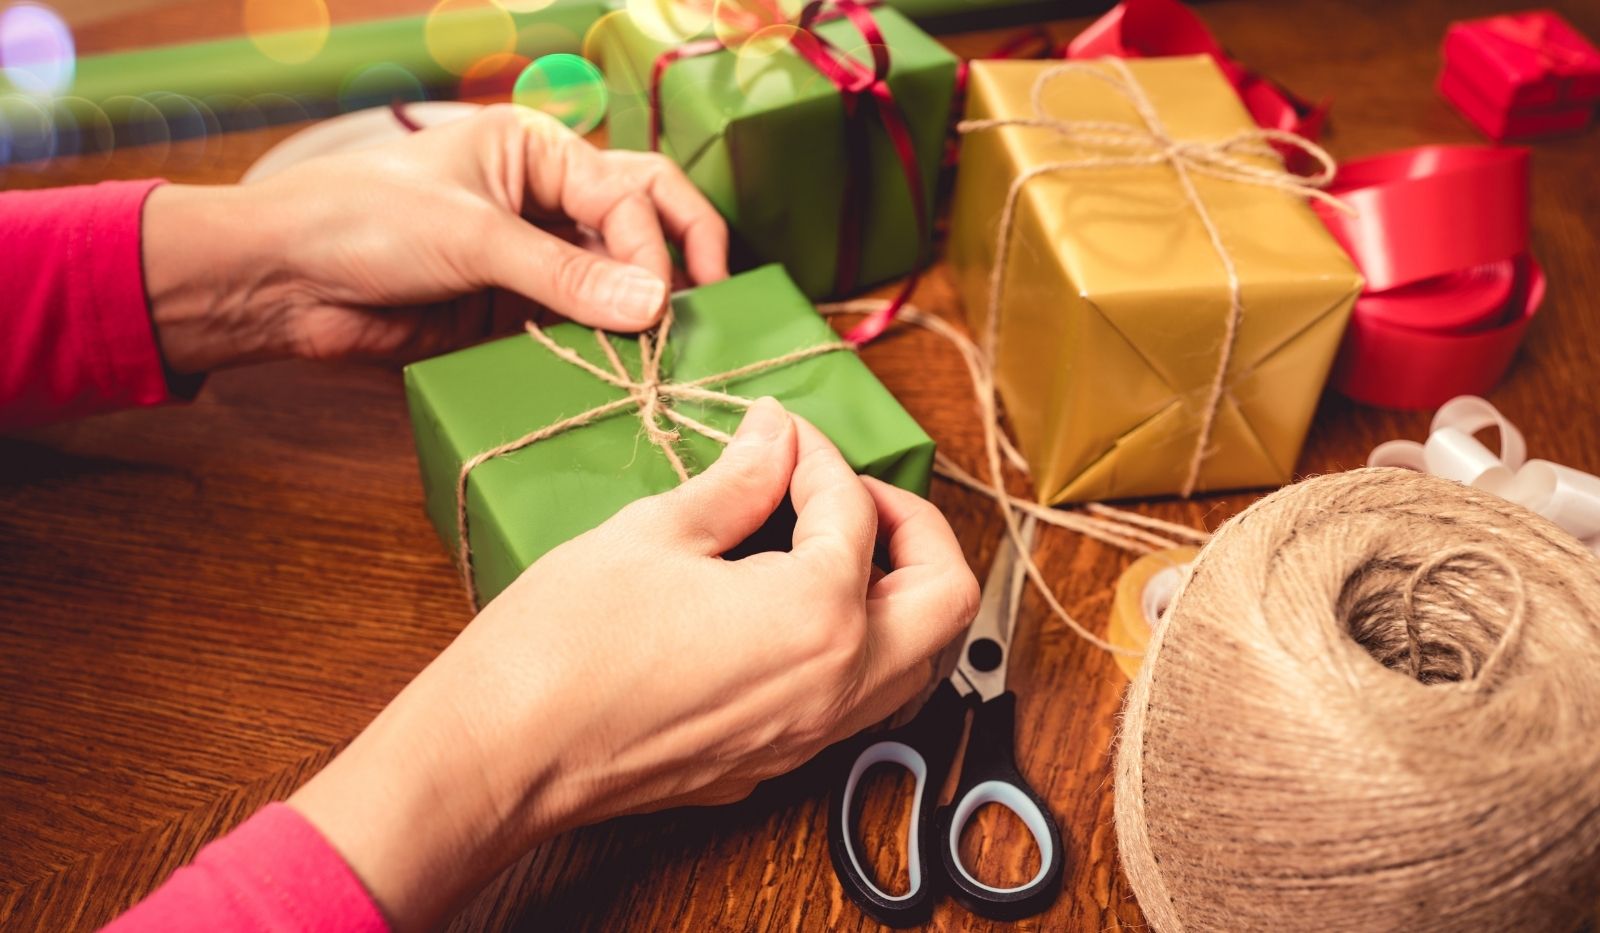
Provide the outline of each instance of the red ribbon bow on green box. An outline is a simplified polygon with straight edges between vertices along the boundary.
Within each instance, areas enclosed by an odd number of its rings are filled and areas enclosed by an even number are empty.
[[[789,39],[790,48],[838,90],[844,103],[848,168],[840,208],[840,232],[834,291],[841,296],[854,291],[857,284],[868,175],[868,132],[873,121],[884,128],[895,150],[914,210],[918,243],[926,242],[929,226],[923,196],[923,182],[909,125],[888,83],[891,61],[889,48],[870,10],[877,3],[864,3],[859,0],[813,0],[805,6]],[[662,82],[668,67],[682,59],[719,52],[727,48],[720,39],[710,38],[687,43],[663,52],[653,63],[649,92],[651,149],[659,152],[663,126]],[[925,255],[886,305],[852,328],[844,339],[857,347],[881,335],[913,292]],[[815,30],[816,25],[842,19],[848,20],[862,36],[872,59],[870,66],[832,44]]]

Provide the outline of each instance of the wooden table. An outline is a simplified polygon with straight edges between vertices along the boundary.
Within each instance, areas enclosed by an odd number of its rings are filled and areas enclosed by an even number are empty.
[[[467,620],[456,576],[425,518],[398,372],[386,369],[286,364],[215,374],[193,406],[116,414],[0,439],[0,928],[58,930],[95,927],[135,901],[202,846],[268,800],[284,796],[341,747]],[[491,885],[455,922],[460,929],[713,930],[872,928],[835,883],[824,840],[827,774],[812,766],[766,787],[742,805],[629,819],[572,833],[538,848]],[[1335,98],[1332,150],[1346,157],[1427,142],[1478,142],[1476,134],[1432,92],[1442,30],[1449,19],[1495,12],[1504,1],[1217,0],[1202,13],[1237,56],[1306,95]],[[1068,863],[1064,894],[1051,912],[1018,928],[1098,931],[1142,922],[1116,861],[1109,757],[1124,678],[1108,658],[1063,631],[1032,596],[1025,601],[1012,679],[1021,694],[1018,745],[1024,770],[1061,819]],[[1600,344],[1600,147],[1596,131],[1535,146],[1533,237],[1552,287],[1520,357],[1492,399],[1526,430],[1534,455],[1600,472],[1600,391],[1592,374]],[[960,363],[936,337],[910,332],[867,350],[866,361],[954,458],[976,465],[979,440]],[[290,127],[174,145],[164,157],[135,150],[0,172],[0,187],[35,187],[159,173],[178,181],[228,183]],[[1429,415],[1361,409],[1330,394],[1322,403],[1298,471],[1311,474],[1356,467],[1378,441],[1424,435]],[[99,21],[78,34],[83,52],[236,32],[236,5],[184,0]],[[1043,564],[1070,610],[1100,626],[1125,555],[1053,530],[1042,535]],[[988,562],[999,523],[977,497],[940,482],[934,489],[979,568]],[[997,880],[1026,877],[1029,848],[1019,823],[989,818],[969,842],[985,848]],[[1140,504],[1148,513],[1213,528],[1256,497],[1255,493]],[[916,301],[954,317],[958,302],[942,266],[928,275]],[[1587,34],[1600,37],[1600,6],[1573,0],[1557,4]],[[427,2],[332,4],[349,18],[426,7]],[[935,915],[939,929],[989,929],[948,902]],[[982,54],[1010,31],[950,37],[961,54]],[[1051,27],[1063,39],[1083,25],[1078,19]]]

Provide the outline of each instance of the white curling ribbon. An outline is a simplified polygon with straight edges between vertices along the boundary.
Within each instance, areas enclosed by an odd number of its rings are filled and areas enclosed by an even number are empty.
[[[1526,444],[1520,431],[1487,400],[1474,396],[1459,396],[1445,403],[1435,414],[1426,443],[1398,439],[1377,446],[1368,458],[1368,465],[1406,468],[1458,481],[1498,496],[1546,517],[1600,555],[1600,477],[1545,460],[1526,460]],[[1501,449],[1497,456],[1474,436],[1491,427],[1499,428]]]

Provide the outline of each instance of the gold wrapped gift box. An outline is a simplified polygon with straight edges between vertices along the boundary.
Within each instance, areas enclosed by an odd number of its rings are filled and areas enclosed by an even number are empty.
[[[1017,200],[998,313],[997,382],[1019,445],[1032,467],[1036,496],[1047,504],[1181,492],[1198,444],[1230,317],[1230,282],[1222,258],[1172,163],[1071,168],[1046,172],[1027,180]],[[1196,173],[1194,182],[1237,269],[1242,309],[1224,388],[1198,474],[1196,492],[1288,483],[1354,300],[1361,290],[1361,277],[1301,196],[1270,187]],[[1045,163],[1105,157],[1106,149],[1085,149],[1061,133],[1040,127],[1008,126],[965,135],[952,213],[950,256],[974,332],[984,333],[1000,215],[1009,187],[1020,174]],[[1202,56],[1125,62],[1173,141],[1215,143],[1256,126],[1210,59]],[[974,61],[965,114],[969,120],[1033,118],[1032,88],[1051,62]],[[1145,128],[1132,100],[1092,75],[1066,74],[1047,82],[1041,103],[1053,120],[1112,122]],[[1274,159],[1250,155],[1247,161],[1277,170]]]

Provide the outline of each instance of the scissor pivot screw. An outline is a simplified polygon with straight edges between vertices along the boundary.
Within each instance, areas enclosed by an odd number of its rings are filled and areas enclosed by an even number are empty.
[[[968,662],[976,671],[986,673],[999,667],[1003,660],[1003,653],[999,644],[991,638],[980,638],[971,643],[968,647]]]

